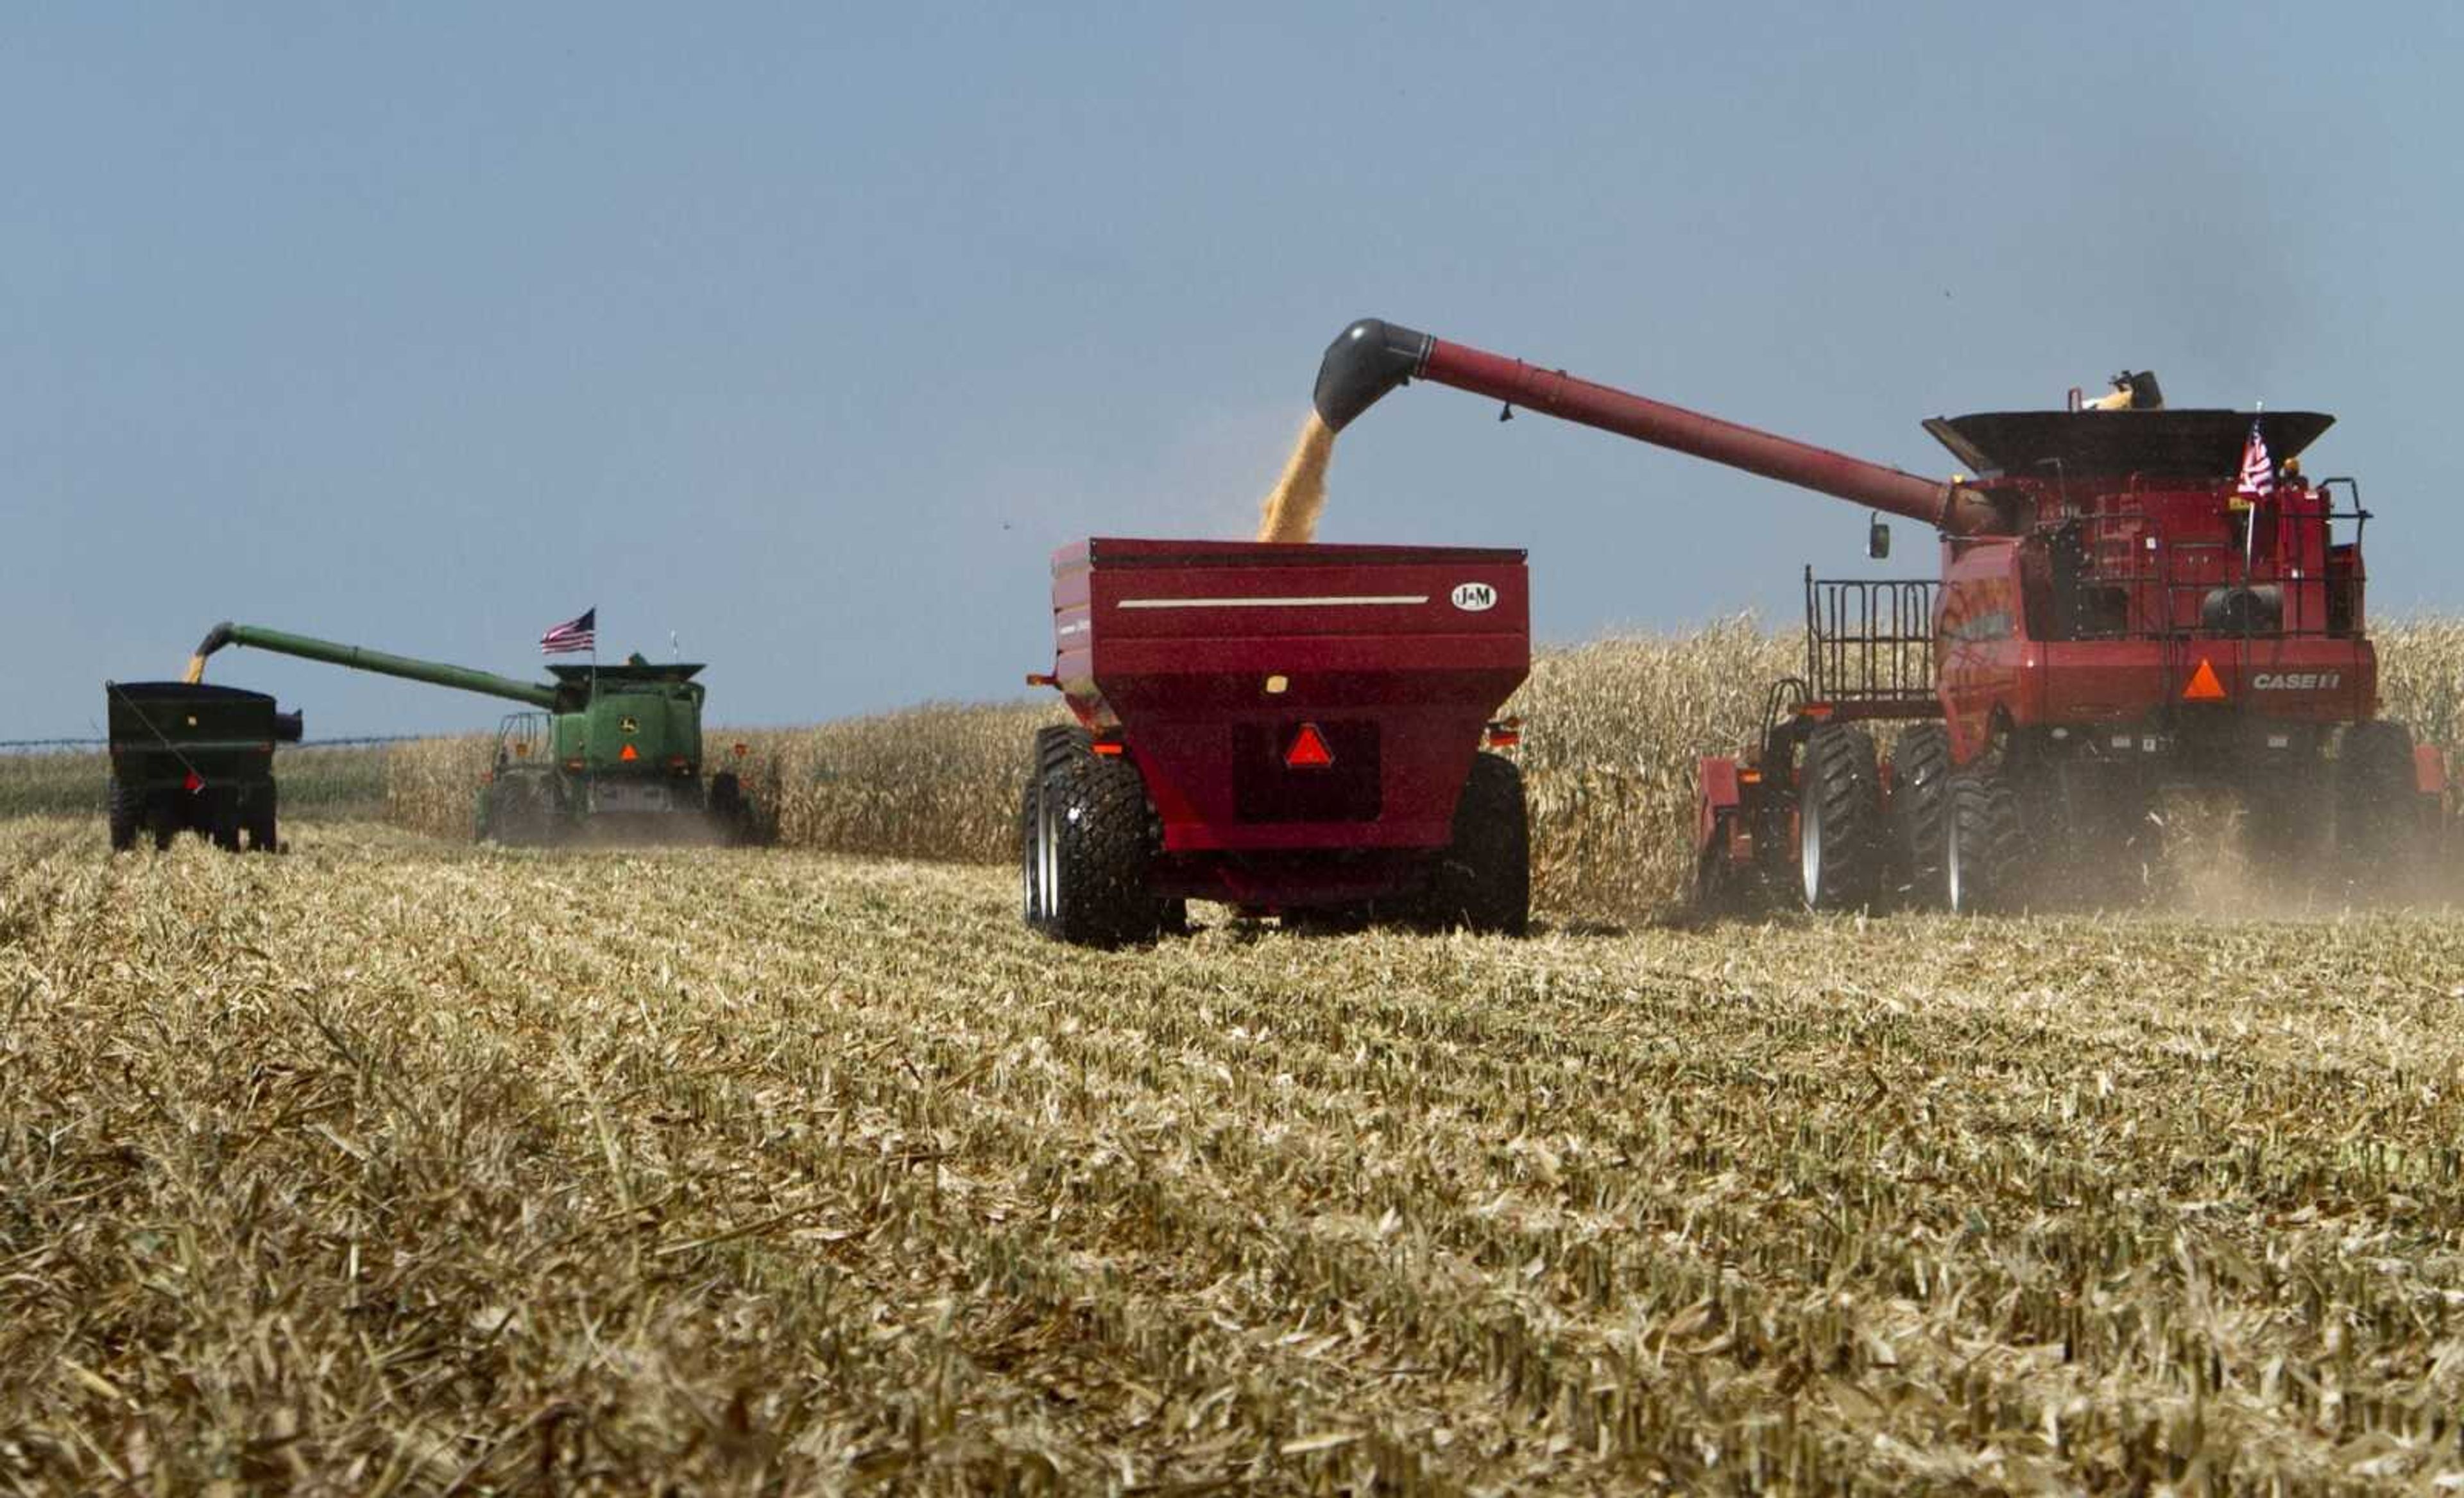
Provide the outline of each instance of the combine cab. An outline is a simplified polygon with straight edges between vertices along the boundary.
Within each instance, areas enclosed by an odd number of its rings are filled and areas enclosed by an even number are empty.
[[[1508,550],[1093,539],[1061,549],[1052,560],[1056,668],[1029,682],[1060,688],[1079,724],[1039,734],[1021,808],[1023,906],[1028,924],[1065,941],[1109,946],[1180,927],[1187,898],[1224,900],[1251,913],[1338,921],[1400,918],[1520,934],[1528,917],[1527,824],[1518,767],[1490,749],[1511,742],[1511,731],[1491,717],[1529,672],[1528,578],[1523,552]]]
[[[300,740],[302,715],[279,713],[272,696],[232,688],[180,682],[105,683],[109,742],[108,829],[113,850],[132,849],[141,834],[150,833],[158,848],[167,848],[180,831],[196,831],[226,850],[239,851],[243,837],[255,852],[278,849],[277,797],[272,767],[276,743]]]

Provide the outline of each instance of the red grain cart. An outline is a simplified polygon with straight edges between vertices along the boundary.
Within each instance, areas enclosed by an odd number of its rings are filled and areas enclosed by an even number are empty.
[[[1029,681],[1060,688],[1079,724],[1038,733],[1021,806],[1023,907],[1028,925],[1073,944],[1116,945],[1184,928],[1187,898],[1224,900],[1250,913],[1350,921],[1397,917],[1519,935],[1528,921],[1528,829],[1518,767],[1488,749],[1512,743],[1512,730],[1492,718],[1529,670],[1528,571],[1522,550],[1091,539],[1053,555],[1054,672]]]

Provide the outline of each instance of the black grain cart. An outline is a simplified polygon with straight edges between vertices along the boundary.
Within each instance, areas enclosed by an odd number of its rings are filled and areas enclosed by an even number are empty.
[[[180,830],[194,830],[227,850],[239,850],[243,834],[257,852],[277,850],[277,796],[272,769],[275,744],[301,739],[302,715],[279,712],[272,695],[230,687],[178,682],[106,683],[110,761],[108,814],[111,847],[120,851],[133,847],[141,830],[151,830],[157,848],[167,847]]]

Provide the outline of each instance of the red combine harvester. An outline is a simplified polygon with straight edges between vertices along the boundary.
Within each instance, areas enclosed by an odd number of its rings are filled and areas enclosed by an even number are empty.
[[[1056,668],[1029,684],[1058,686],[1080,724],[1039,732],[1021,810],[1023,909],[1029,926],[1074,944],[1116,945],[1184,928],[1187,898],[1224,900],[1251,912],[1348,921],[1397,916],[1519,935],[1528,915],[1528,833],[1519,770],[1510,760],[1485,751],[1513,738],[1492,716],[1528,673],[1529,655],[1527,567],[1519,550],[1092,539],[1063,547],[1052,559]]]
[[[1391,389],[1417,377],[1675,450],[1935,526],[1942,535],[1939,580],[1807,580],[1806,672],[1775,685],[1759,744],[1746,756],[1700,762],[1696,892],[1713,909],[1778,899],[1824,910],[1903,902],[1969,911],[2012,908],[2036,899],[2122,896],[2146,865],[2154,794],[2182,783],[2237,793],[2259,869],[2283,877],[2315,874],[2331,848],[2347,878],[2397,880],[2423,855],[2445,800],[2443,760],[2400,723],[2378,718],[2376,653],[2365,628],[2364,510],[2351,478],[2304,479],[2295,460],[2334,420],[2309,411],[2166,410],[2152,375],[2118,377],[2115,395],[2062,410],[1979,413],[1924,424],[1976,477],[1923,478],[1372,319],[1353,324],[1328,349],[1315,390],[1319,415],[1338,430]],[[1887,762],[1867,724],[1903,721]],[[1869,555],[1887,556],[1888,532],[1877,518]]]

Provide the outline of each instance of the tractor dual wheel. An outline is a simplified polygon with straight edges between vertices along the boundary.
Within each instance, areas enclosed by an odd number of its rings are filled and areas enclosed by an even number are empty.
[[[1049,936],[1076,945],[1113,947],[1155,938],[1175,917],[1177,904],[1155,896],[1149,888],[1150,869],[1161,840],[1138,770],[1118,756],[1097,756],[1083,730],[1048,729],[1037,735],[1035,774],[1021,810],[1033,828],[1033,839],[1022,850],[1023,903],[1031,924]]]
[[[1949,777],[1944,857],[1945,898],[1947,908],[1964,915],[2010,910],[2018,904],[2025,851],[2017,800],[2007,778],[1992,769],[1977,769]]]
[[[1805,908],[1817,911],[1864,909],[1877,902],[1885,886],[1891,850],[1883,822],[1876,747],[1869,732],[1843,723],[1817,727],[1806,742],[1799,777],[1798,826],[1799,892]]]
[[[1526,935],[1529,923],[1529,824],[1519,765],[1500,756],[1483,751],[1476,755],[1453,818],[1450,845],[1433,869],[1425,898],[1428,919],[1437,925],[1483,934]]]
[[[1893,753],[1893,818],[1909,900],[1922,909],[1941,909],[1948,903],[1946,874],[1947,833],[1952,768],[1947,730],[1940,723],[1921,722],[1903,731]]]

